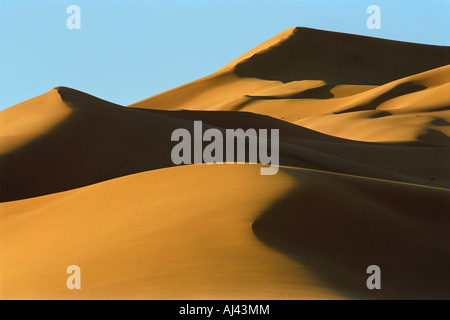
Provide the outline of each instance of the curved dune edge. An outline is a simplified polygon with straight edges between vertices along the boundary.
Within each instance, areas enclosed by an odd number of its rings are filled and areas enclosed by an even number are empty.
[[[448,280],[447,271],[450,266],[450,237],[446,231],[450,225],[450,219],[441,209],[450,206],[450,190],[295,168],[284,168],[275,176],[259,176],[259,165],[191,165],[143,172],[56,194],[1,204],[2,271],[0,277],[2,285],[1,298],[76,299],[320,299],[357,298],[448,298]],[[375,292],[367,290],[365,268],[373,263],[383,269],[383,290]],[[78,264],[82,271],[82,290],[69,291],[65,286],[65,267]]]
[[[230,71],[217,73],[128,106],[132,108],[142,109],[226,111],[243,111],[266,115],[326,134],[345,139],[373,142],[421,141],[449,145],[446,139],[450,134],[450,126],[438,124],[450,122],[449,110],[450,100],[450,65],[445,65],[440,67],[391,81],[377,86],[338,84],[332,84],[317,80],[304,80],[285,83],[278,81],[239,77]]]
[[[130,299],[134,298],[179,299],[207,298],[248,299],[338,298],[342,296],[322,283],[313,271],[262,244],[252,232],[252,224],[260,213],[293,187],[296,182],[287,174],[281,173],[274,176],[259,176],[259,165],[192,165],[151,171],[128,176],[69,191],[36,198],[1,204],[1,216],[2,270],[0,274],[1,298],[49,298]],[[82,272],[82,290],[67,290],[65,269],[72,264],[80,265]]]

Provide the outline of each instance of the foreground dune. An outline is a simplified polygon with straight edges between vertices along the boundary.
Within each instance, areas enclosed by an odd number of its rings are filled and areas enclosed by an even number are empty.
[[[370,297],[374,294],[365,288],[365,266],[378,263],[383,269],[383,290],[380,296],[387,298],[448,297],[449,242],[450,217],[440,209],[450,206],[450,191],[446,190],[302,169],[286,168],[276,176],[260,176],[257,165],[208,165],[204,164],[151,171],[111,180],[83,188],[36,198],[5,203],[1,214],[2,268],[2,298],[231,298],[235,297],[257,299]],[[70,291],[65,288],[65,267],[76,263],[83,271],[82,291]]]
[[[174,168],[147,172],[108,181],[95,185],[58,194],[8,203],[2,213],[2,243],[9,249],[2,252],[2,293],[3,297],[36,298],[231,298],[238,296],[248,298],[338,297],[336,293],[328,289],[305,267],[263,245],[254,235],[251,227],[258,214],[292,187],[295,181],[284,173],[266,179],[260,176],[257,167],[231,165],[215,166],[201,165]],[[76,262],[83,271],[83,289],[72,293],[65,286],[65,268]],[[49,231],[46,238],[39,237],[43,229]],[[31,269],[30,277],[23,277]]]
[[[329,174],[318,171],[287,169],[273,177],[260,176],[254,165],[196,165],[147,172],[108,181],[99,184],[52,195],[6,203],[2,211],[2,296],[12,298],[203,298],[338,298],[349,292],[364,292],[364,265],[376,263],[384,267],[383,285],[390,297],[430,297],[448,294],[447,271],[449,267],[449,216],[438,209],[450,205],[450,191],[355,177]],[[83,269],[83,290],[73,292],[66,290],[64,269],[75,262]],[[290,255],[294,261],[264,246],[259,240]],[[331,287],[340,284],[340,292],[327,286],[317,276],[317,272],[331,283]],[[367,192],[375,198],[355,198],[355,194]],[[47,231],[47,237],[41,237],[42,229]],[[324,236],[317,236],[318,229]]]
[[[450,169],[450,48],[391,41],[303,28],[293,28],[285,31],[238,58],[211,75],[128,106],[121,106],[66,87],[59,87],[0,112],[0,298],[81,299],[145,299],[271,299],[450,298]],[[202,164],[175,166],[171,159],[171,134],[175,129],[184,128],[192,132],[195,120],[201,120],[205,128],[279,129],[280,133],[280,170],[275,176],[261,176],[259,164]],[[80,265],[82,273],[82,290],[69,290],[66,286],[68,265]],[[382,272],[382,290],[369,290],[366,286],[368,265],[379,265]]]

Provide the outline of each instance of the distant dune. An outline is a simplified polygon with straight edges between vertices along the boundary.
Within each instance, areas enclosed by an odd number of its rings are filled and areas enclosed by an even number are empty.
[[[127,106],[120,106],[70,88],[59,87],[0,112],[0,222],[0,299],[298,299],[450,299],[450,131],[450,48],[400,42],[304,28],[291,28],[249,51],[211,75]],[[258,164],[202,164],[175,166],[171,159],[171,133],[178,128],[193,130],[194,120],[201,120],[205,128],[280,129],[280,172],[273,176],[260,176]],[[74,263],[82,269],[82,290],[68,290],[66,268]],[[369,290],[366,286],[368,265],[379,265],[382,272],[382,290]]]

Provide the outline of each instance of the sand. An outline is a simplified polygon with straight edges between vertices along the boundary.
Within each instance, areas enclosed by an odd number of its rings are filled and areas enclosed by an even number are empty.
[[[0,112],[1,197],[0,210],[0,299],[337,299],[450,298],[450,156],[450,48],[399,42],[303,28],[291,28],[251,50],[211,75],[128,106],[116,105],[71,88],[59,87]],[[202,120],[205,128],[280,129],[280,172],[273,176],[260,176],[259,164],[202,164],[174,166],[169,155],[175,143],[170,141],[171,132],[178,128],[192,129],[194,120]],[[66,268],[74,263],[82,269],[82,290],[68,290]],[[381,266],[382,290],[368,290],[366,268],[372,264]]]

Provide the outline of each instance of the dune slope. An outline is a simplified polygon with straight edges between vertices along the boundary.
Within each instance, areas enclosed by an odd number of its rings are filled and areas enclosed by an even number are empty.
[[[448,152],[449,138],[444,134],[423,133],[423,121],[417,124],[417,137],[398,142],[370,143],[348,140],[315,131],[271,117],[247,112],[217,111],[174,111],[127,108],[107,102],[70,88],[57,88],[27,102],[36,106],[31,113],[21,113],[21,104],[5,110],[8,125],[1,129],[2,138],[11,149],[0,156],[2,182],[0,196],[1,201],[9,201],[63,191],[138,172],[172,166],[171,151],[176,142],[171,142],[171,133],[178,128],[185,128],[193,132],[193,121],[201,120],[205,129],[213,127],[220,130],[231,129],[280,129],[280,161],[282,165],[296,166],[371,177],[442,187],[450,187],[450,173],[448,169]],[[340,130],[351,131],[353,118],[346,121],[349,125]],[[43,132],[37,130],[41,124],[52,122]],[[433,161],[433,167],[424,167],[423,162]],[[369,127],[371,133],[378,127]],[[57,118],[59,114],[65,114],[62,118]],[[410,163],[406,168],[402,162]],[[327,121],[322,118],[321,125]],[[438,128],[447,128],[438,124]],[[25,123],[34,125],[21,126]],[[394,156],[398,161],[392,162]],[[34,126],[36,120],[39,124]]]
[[[94,185],[61,193],[8,203],[3,207],[1,215],[2,270],[0,277],[2,298],[163,298],[172,299],[195,298],[295,298],[340,297],[337,293],[323,285],[309,269],[266,247],[253,234],[251,226],[259,212],[292,187],[295,182],[288,175],[280,174],[267,179],[259,175],[259,167],[254,165],[199,165],[156,170],[111,180]],[[83,273],[82,291],[69,291],[65,286],[65,269],[72,264],[79,265]],[[41,237],[42,230],[46,230],[47,237]]]
[[[276,176],[260,176],[258,165],[207,165],[203,164],[150,171],[128,176],[73,190],[31,199],[9,202],[3,205],[1,216],[2,272],[0,276],[3,298],[115,298],[163,298],[172,299],[195,298],[308,299],[323,298],[448,298],[450,255],[449,237],[450,217],[440,209],[449,205],[450,191],[445,190],[303,169],[285,168]],[[79,265],[83,272],[82,291],[70,291],[65,288],[65,268],[73,263]],[[365,285],[367,265],[378,264],[383,270],[383,291],[368,291]]]

